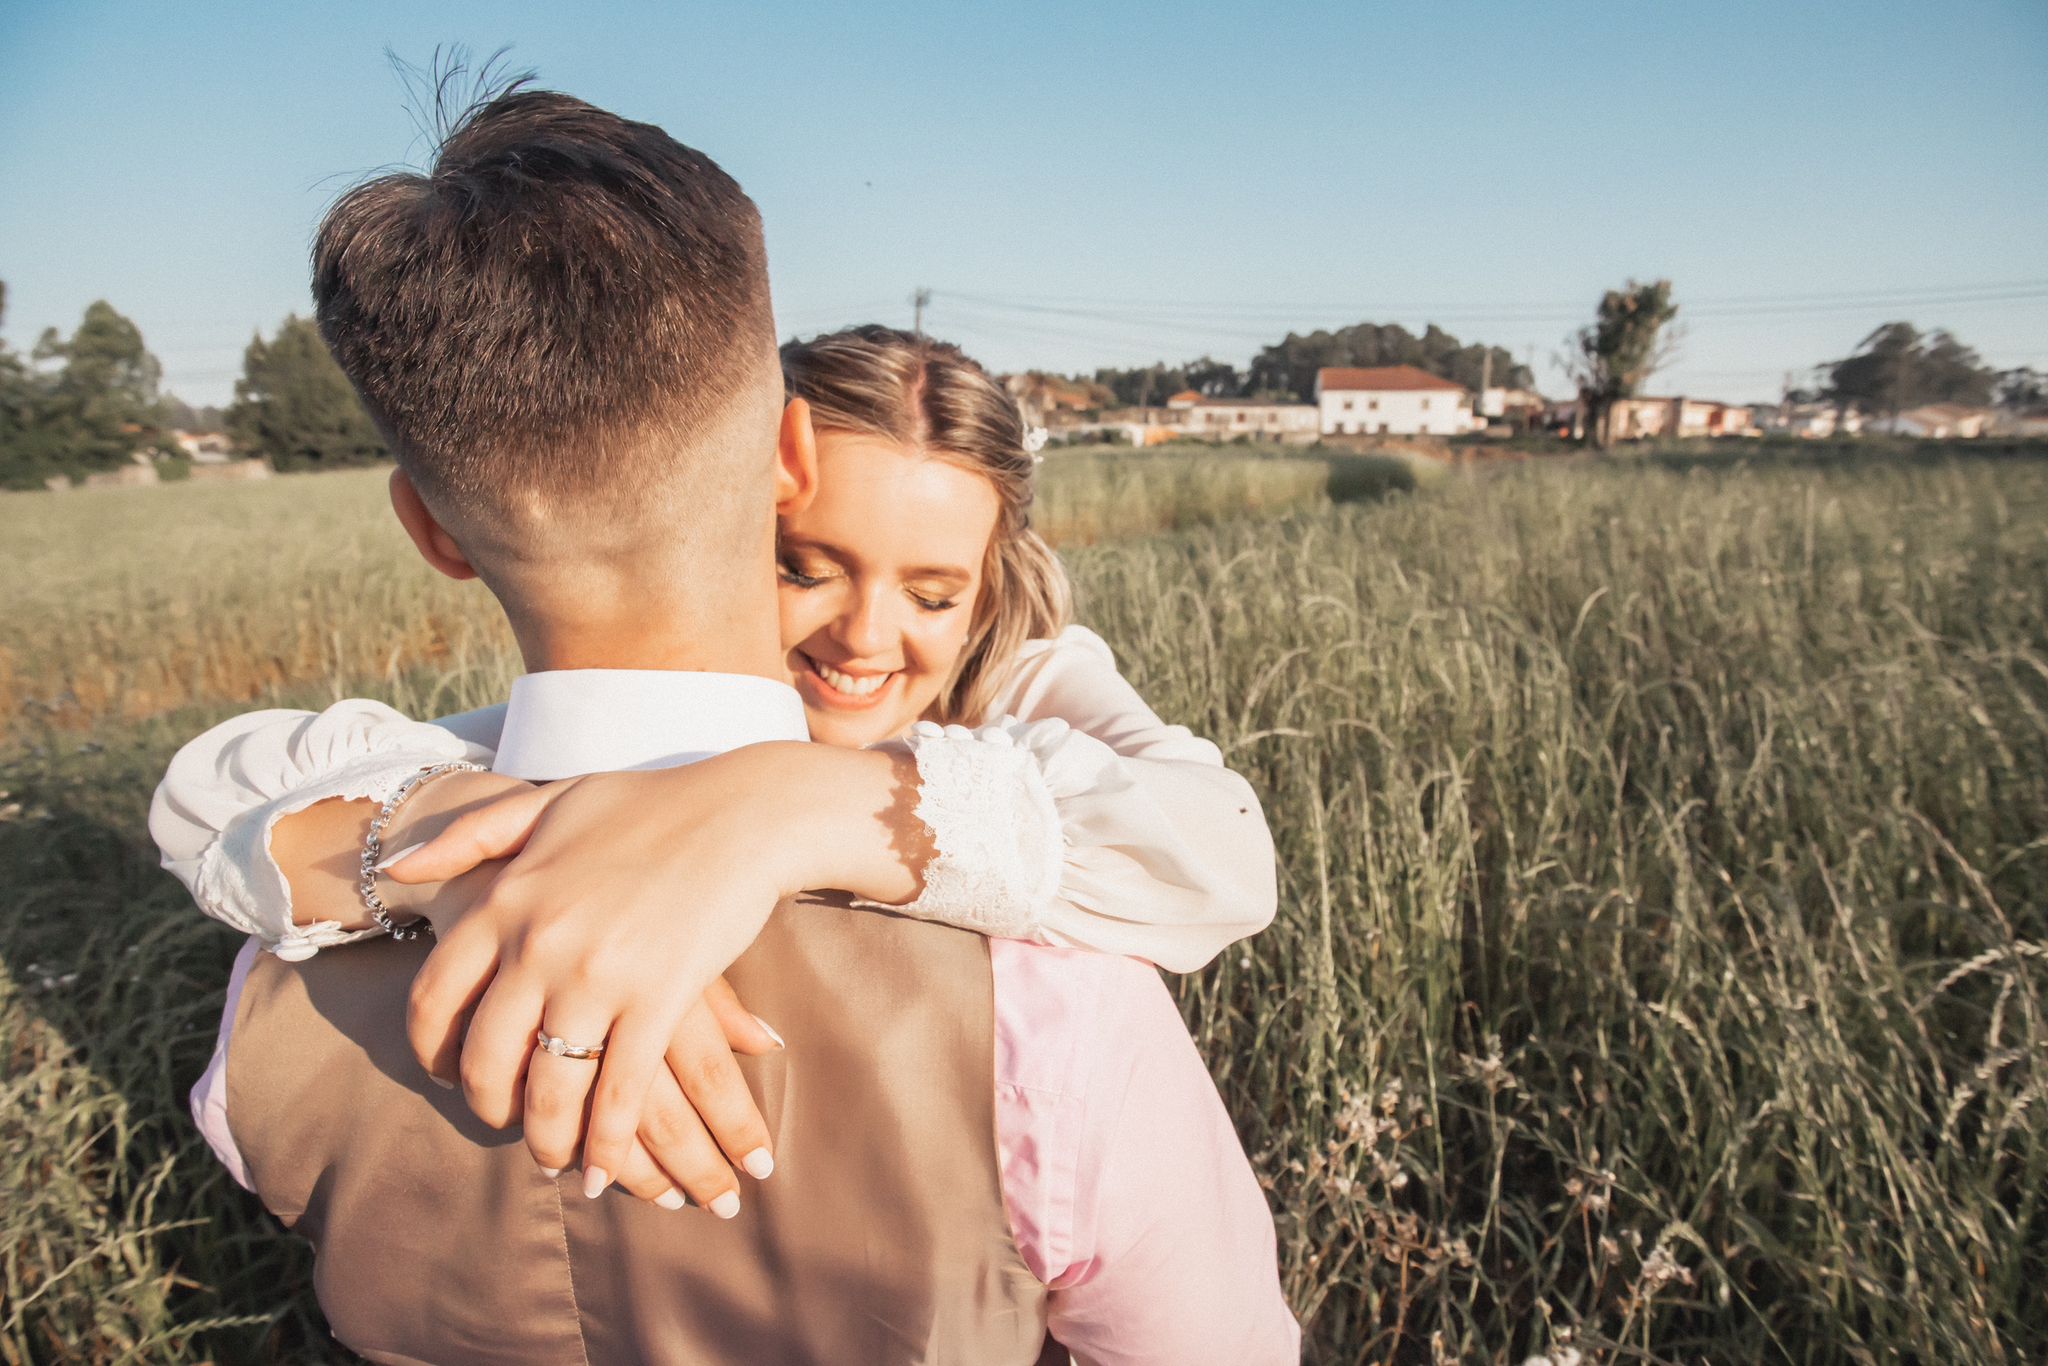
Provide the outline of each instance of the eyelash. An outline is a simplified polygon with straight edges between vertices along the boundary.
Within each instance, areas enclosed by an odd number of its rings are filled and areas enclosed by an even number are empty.
[[[785,563],[778,566],[778,572],[785,582],[798,589],[805,590],[816,587],[824,581],[824,576],[809,576]],[[909,593],[911,599],[923,612],[938,613],[951,610],[958,606],[958,599],[933,600],[914,593]]]

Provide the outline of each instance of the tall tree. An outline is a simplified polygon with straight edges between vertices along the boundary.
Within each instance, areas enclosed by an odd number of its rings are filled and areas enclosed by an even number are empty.
[[[1925,403],[1948,402],[1981,405],[1989,402],[1998,376],[1982,363],[1976,352],[1942,329],[1923,335],[1912,323],[1902,321],[1883,324],[1865,337],[1851,356],[1821,366],[1828,377],[1828,397],[1840,407],[1858,406],[1890,419],[1906,409]]]
[[[2028,411],[2048,406],[2048,374],[2025,366],[2000,372],[1995,400],[1999,406],[2020,411]]]
[[[1977,352],[1962,343],[1946,330],[1938,329],[1930,334],[1920,359],[1918,380],[1926,401],[1982,406],[1989,404],[1998,378],[1996,372],[1985,365]]]
[[[1649,377],[1670,359],[1675,334],[1667,330],[1678,312],[1669,280],[1640,283],[1631,279],[1624,289],[1606,291],[1597,309],[1596,320],[1571,337],[1564,359],[1566,371],[1576,383],[1585,422],[1586,439],[1601,450],[1610,446],[1616,401],[1636,396]]]
[[[29,448],[30,433],[34,423],[37,393],[33,376],[24,361],[0,340],[0,486],[34,486],[33,455]],[[6,289],[4,281],[0,281],[0,322],[4,322]]]
[[[78,470],[111,469],[130,462],[137,453],[170,448],[158,421],[161,365],[146,347],[140,329],[103,299],[88,306],[76,331],[67,339],[52,328],[45,330],[31,355],[48,372],[39,392],[34,423],[46,451],[56,461]]]
[[[1243,392],[1242,379],[1235,365],[1205,356],[1184,366],[1185,387],[1212,398],[1239,397]]]
[[[224,416],[228,431],[244,446],[268,457],[278,470],[335,467],[372,461],[387,454],[386,446],[338,365],[333,360],[312,321],[288,315],[271,340],[256,335],[244,353],[244,375],[235,385],[235,398]]]

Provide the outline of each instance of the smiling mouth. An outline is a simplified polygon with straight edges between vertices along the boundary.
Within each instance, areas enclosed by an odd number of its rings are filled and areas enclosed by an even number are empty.
[[[862,675],[849,674],[806,655],[801,656],[808,666],[807,673],[821,699],[831,705],[857,707],[874,705],[887,685],[898,676],[897,671]]]

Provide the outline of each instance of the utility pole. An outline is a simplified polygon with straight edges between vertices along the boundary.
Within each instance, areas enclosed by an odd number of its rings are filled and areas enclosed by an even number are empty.
[[[932,292],[929,288],[920,286],[915,289],[911,299],[914,310],[914,322],[913,331],[920,338],[924,336],[922,321],[925,308],[930,303]]]

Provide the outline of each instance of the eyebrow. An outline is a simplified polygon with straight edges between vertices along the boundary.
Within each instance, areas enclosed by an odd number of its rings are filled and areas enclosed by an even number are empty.
[[[963,588],[973,578],[972,571],[958,566],[923,566],[904,570],[901,576],[906,581],[933,581]],[[807,550],[822,554],[842,564],[857,564],[860,557],[847,549],[832,542],[809,537],[784,536],[780,548],[784,550]]]

